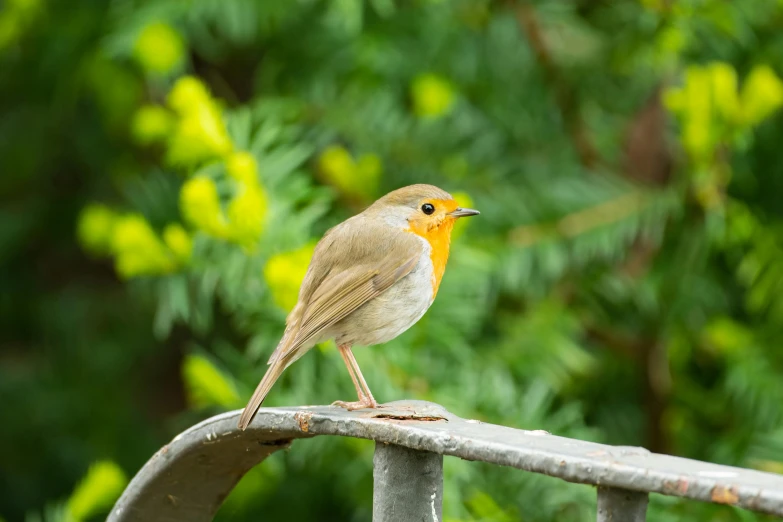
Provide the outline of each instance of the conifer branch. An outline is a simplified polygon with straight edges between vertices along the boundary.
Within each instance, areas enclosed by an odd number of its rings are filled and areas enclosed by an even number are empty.
[[[518,3],[511,2],[518,23],[528,40],[539,65],[554,94],[555,100],[568,133],[582,165],[588,169],[592,169],[602,163],[590,137],[580,111],[576,95],[564,79],[552,57],[544,37],[533,6],[526,2]]]
[[[553,223],[542,223],[517,227],[510,232],[510,241],[519,246],[530,246],[553,236],[564,238],[572,238],[583,234],[600,227],[618,222],[642,211],[649,202],[648,198],[640,192],[633,191],[610,200],[567,215]]]

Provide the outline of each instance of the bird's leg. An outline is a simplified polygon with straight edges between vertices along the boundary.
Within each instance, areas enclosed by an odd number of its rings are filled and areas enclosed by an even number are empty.
[[[374,408],[379,407],[373,396],[371,392],[367,383],[362,374],[359,366],[351,350],[350,345],[347,349],[347,354],[352,364],[365,393],[365,398],[369,401],[370,407]]]
[[[374,408],[379,406],[373,397],[357,363],[352,353],[350,345],[340,345],[338,348],[344,360],[355,386],[359,400],[355,402],[336,401],[332,404],[351,410],[366,408]]]
[[[361,402],[365,397],[364,391],[361,387],[357,379],[355,371],[349,357],[346,353],[350,353],[350,347],[347,345],[339,345],[338,349],[342,357],[347,368],[356,390],[358,397]]]

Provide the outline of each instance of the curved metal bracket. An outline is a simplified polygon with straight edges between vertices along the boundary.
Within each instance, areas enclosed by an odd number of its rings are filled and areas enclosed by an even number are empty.
[[[262,408],[246,431],[239,431],[236,426],[240,410],[216,416],[186,430],[156,453],[136,475],[108,517],[109,522],[210,521],[225,497],[246,472],[273,452],[287,447],[292,439],[334,434],[377,441],[376,464],[386,459],[377,452],[388,445],[502,465],[558,477],[567,481],[641,492],[653,492],[711,502],[731,504],[749,509],[783,516],[783,476],[650,453],[643,448],[617,447],[554,436],[546,432],[519,430],[456,417],[438,405],[419,401],[408,401],[387,404],[376,410],[347,411],[338,407]],[[440,518],[441,491],[422,499],[432,508],[434,517]],[[432,481],[441,480],[435,461],[426,461]],[[383,492],[375,492],[375,502],[383,501]],[[646,495],[639,495],[639,502],[646,501]]]

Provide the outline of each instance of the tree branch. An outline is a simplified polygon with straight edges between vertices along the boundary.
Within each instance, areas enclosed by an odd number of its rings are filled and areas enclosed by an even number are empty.
[[[642,211],[648,201],[642,193],[633,191],[594,206],[571,213],[552,223],[543,223],[519,226],[511,231],[509,237],[512,242],[520,246],[529,246],[549,237],[556,236],[564,238],[572,238],[580,235],[602,226],[618,222]]]
[[[519,25],[525,34],[529,42],[537,61],[543,72],[546,80],[550,85],[567,131],[582,165],[588,169],[592,169],[602,162],[591,140],[581,115],[575,94],[568,84],[564,80],[549,51],[534,9],[529,3],[525,2],[517,4],[512,1],[511,5]]]

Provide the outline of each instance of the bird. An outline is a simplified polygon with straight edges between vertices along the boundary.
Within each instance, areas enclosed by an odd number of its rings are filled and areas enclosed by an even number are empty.
[[[352,402],[336,401],[332,404],[351,410],[379,407],[352,352],[353,345],[370,346],[385,343],[397,337],[418,321],[433,303],[443,277],[449,255],[452,229],[457,219],[480,214],[477,210],[460,207],[449,193],[433,185],[417,184],[397,189],[380,198],[360,213],[329,229],[317,244],[299,291],[298,302],[287,317],[284,334],[269,360],[267,370],[241,415],[238,428],[245,431],[272,387],[284,370],[317,344],[333,339],[352,379],[359,400]]]

